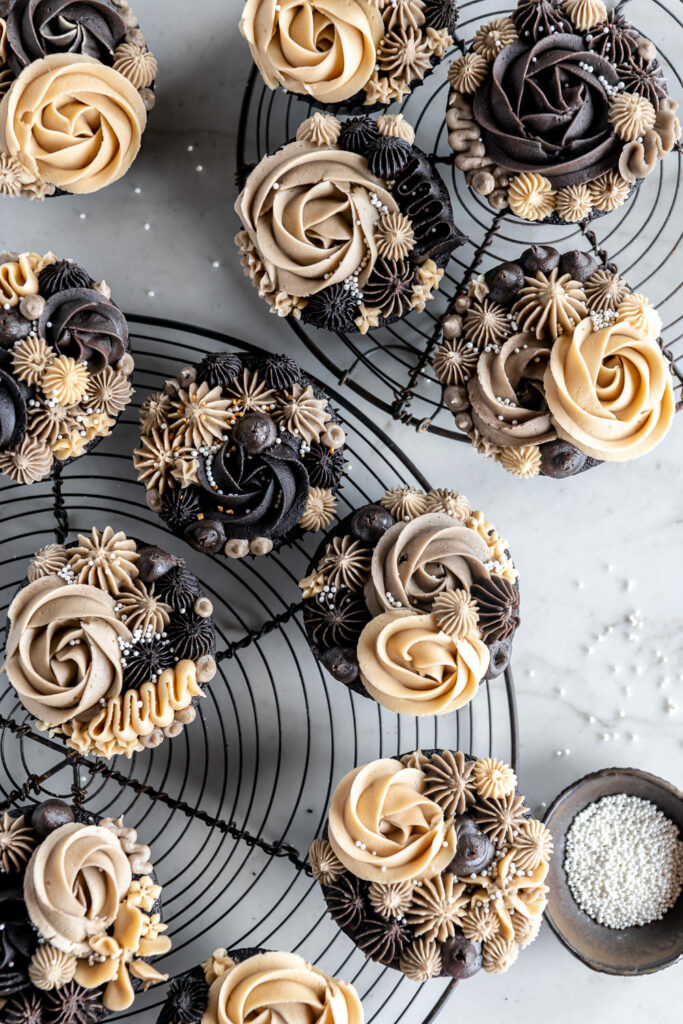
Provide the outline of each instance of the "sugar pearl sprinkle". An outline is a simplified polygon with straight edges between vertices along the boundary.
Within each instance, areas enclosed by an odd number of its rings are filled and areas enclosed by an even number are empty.
[[[598,924],[619,930],[660,920],[675,904],[683,887],[683,846],[676,826],[650,801],[621,793],[603,798],[587,807],[575,817],[567,833],[564,866],[569,888],[582,910]]]

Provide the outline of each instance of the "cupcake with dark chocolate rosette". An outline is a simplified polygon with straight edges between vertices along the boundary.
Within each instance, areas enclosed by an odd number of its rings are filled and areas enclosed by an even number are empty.
[[[304,599],[304,625],[313,653],[334,677],[362,696],[370,697],[394,712],[416,716],[448,714],[468,704],[475,697],[481,681],[501,675],[508,663],[514,634],[520,623],[518,576],[507,545],[481,511],[474,511],[466,496],[442,488],[426,492],[405,485],[384,493],[379,503],[363,506],[328,533],[300,584]]]
[[[160,916],[162,887],[157,883],[149,847],[139,842],[136,830],[125,826],[122,818],[98,818],[55,798],[24,808],[12,809],[0,817],[0,845],[2,864],[0,879],[0,994],[3,1022],[58,1022],[62,1024],[84,1024],[103,1020],[132,1006],[137,992],[169,979],[152,967],[151,959],[169,952],[171,944]]]
[[[383,758],[353,769],[338,783],[332,797],[324,836],[312,843],[308,858],[334,922],[368,958],[399,971],[419,983],[438,976],[464,980],[481,971],[496,975],[506,972],[539,933],[548,890],[545,884],[553,842],[544,824],[533,818],[518,790],[514,769],[494,757],[478,758],[449,750],[418,751],[398,757]]]
[[[21,196],[41,200],[60,193],[90,194],[118,180],[128,171],[139,151],[148,113],[153,107],[157,64],[127,0],[8,0],[0,5],[0,195]]]
[[[363,1024],[363,1010],[357,993],[352,985],[327,975],[319,968],[295,954],[261,949],[221,949],[215,950],[201,965],[174,978],[156,1024],[170,1024],[177,1021],[200,1022],[207,1024],[249,1024],[253,1021],[290,1021],[303,1024]]]
[[[681,134],[676,103],[669,97],[654,45],[636,31],[616,9],[608,13],[602,0],[521,0],[510,16],[498,17],[477,29],[471,49],[454,61],[449,71],[450,90],[446,120],[456,165],[466,173],[468,184],[496,210],[508,209],[525,221],[560,223],[584,222],[621,206],[639,184],[675,146]]]
[[[628,461],[647,453],[662,441],[672,424],[676,407],[670,363],[663,346],[661,317],[643,294],[633,293],[612,266],[603,265],[595,255],[574,249],[561,254],[554,247],[534,245],[522,253],[518,261],[497,265],[471,284],[468,292],[456,300],[457,311],[443,322],[444,339],[433,357],[434,370],[444,386],[444,402],[453,411],[457,428],[468,434],[476,448],[515,476],[526,478],[543,475],[559,478],[575,475],[602,462]]]
[[[296,140],[263,159],[250,174],[235,207],[244,229],[235,237],[244,271],[277,316],[291,316],[327,330],[364,333],[416,311],[422,312],[441,281],[449,254],[465,240],[455,227],[449,195],[432,161],[414,146],[415,132],[401,114],[355,118],[342,122],[332,116],[317,113],[300,125]]]
[[[336,509],[335,493],[343,480],[345,432],[325,391],[286,356],[262,356],[228,353],[208,355],[198,366],[183,368],[177,378],[166,382],[162,391],[148,396],[141,409],[141,442],[133,457],[139,478],[146,486],[148,505],[178,534],[199,551],[236,558],[266,554],[301,531],[317,531],[330,525]]]
[[[283,0],[276,4],[268,0],[245,0],[239,28],[249,45],[253,59],[266,85],[273,90],[279,86],[291,93],[302,95],[312,105],[343,112],[374,110],[404,99],[430,75],[452,46],[457,16],[456,0]]]
[[[87,271],[72,261],[49,254],[3,253],[0,257],[0,471],[23,486],[44,479],[53,469],[85,454],[110,433],[134,394],[130,381],[134,366],[130,352],[128,325],[119,308],[111,300],[111,292],[105,281],[95,282]]]
[[[178,735],[196,718],[196,705],[204,695],[204,686],[216,673],[213,607],[196,577],[185,568],[182,560],[158,547],[145,545],[107,526],[102,533],[96,528],[70,545],[50,544],[38,551],[28,568],[27,579],[10,604],[4,671],[23,706],[40,725],[64,736],[68,745],[81,753],[109,758],[120,754],[128,757]]]

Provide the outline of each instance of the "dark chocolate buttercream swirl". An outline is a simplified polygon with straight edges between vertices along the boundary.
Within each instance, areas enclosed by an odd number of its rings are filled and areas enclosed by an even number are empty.
[[[609,89],[617,86],[619,81],[615,68],[603,57],[587,50],[583,38],[576,34],[554,34],[533,44],[520,40],[505,48],[495,60],[488,78],[475,94],[473,109],[475,117],[482,129],[487,153],[496,163],[511,171],[542,173],[556,189],[592,180],[614,167],[621,144],[608,120]]]
[[[75,288],[55,293],[48,300],[38,325],[39,334],[62,353],[87,362],[90,371],[95,374],[110,364],[115,364],[125,353],[128,336],[128,326],[124,316],[117,306],[92,289]]]
[[[0,999],[6,999],[31,987],[27,969],[37,943],[37,938],[27,912],[23,896],[23,878],[19,876],[11,877],[0,874]]]
[[[112,66],[115,47],[123,40],[127,30],[125,23],[114,5],[108,0],[14,0],[7,16],[7,60],[14,73],[19,75],[25,66],[49,54],[70,52],[90,56]]]
[[[21,440],[25,432],[27,420],[27,411],[25,390],[11,373],[11,366],[8,353],[0,350],[0,451],[15,447]]]

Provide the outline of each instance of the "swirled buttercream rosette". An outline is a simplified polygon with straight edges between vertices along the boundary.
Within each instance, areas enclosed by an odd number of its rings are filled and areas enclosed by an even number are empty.
[[[562,253],[550,246],[535,245],[524,251],[518,260],[497,265],[469,285],[456,301],[456,312],[443,321],[443,339],[432,360],[435,371],[444,386],[444,402],[454,413],[456,426],[467,434],[480,452],[520,479],[543,475],[559,478],[575,475],[604,461],[625,461],[641,456],[659,444],[671,426],[675,409],[672,374],[663,341],[661,317],[643,294],[633,293],[613,265],[591,253],[573,250]]]
[[[215,950],[201,965],[174,978],[157,1022],[163,1024],[178,1020],[182,1015],[205,1024],[248,1024],[252,1021],[286,1019],[314,1024],[364,1024],[364,1016],[361,1001],[353,985],[327,975],[323,970],[296,954],[262,949],[220,949]]]
[[[137,991],[167,980],[150,962],[171,948],[161,916],[161,887],[156,880],[150,848],[139,841],[136,830],[126,826],[122,818],[98,818],[57,799],[5,812],[0,823],[0,839],[4,855],[12,854],[0,877],[0,919],[4,959],[2,969],[3,1021],[57,1021],[70,1024],[104,1019],[133,1005]]]
[[[89,272],[71,260],[57,258],[53,253],[1,253],[0,258],[0,472],[22,485],[30,485],[93,449],[102,438],[109,436],[133,395],[131,381],[134,365],[130,352],[128,327],[125,317],[113,301],[106,281],[94,281]]]
[[[245,0],[239,28],[248,44],[255,64],[266,86],[273,90],[279,87],[306,98],[313,106],[345,113],[380,109],[405,98],[429,76],[452,46],[457,16],[457,0],[343,0]]]
[[[345,431],[325,391],[286,355],[209,354],[196,366],[184,367],[176,379],[166,381],[162,391],[150,395],[142,405],[140,446],[134,453],[134,464],[146,489],[148,506],[165,520],[171,530],[201,552],[225,554],[229,559],[265,554],[304,531],[319,531],[334,519],[337,492],[344,474]]]
[[[101,532],[96,527],[69,545],[50,544],[38,551],[29,565],[27,579],[10,604],[4,670],[19,699],[41,729],[64,736],[67,745],[80,752],[106,758],[137,753],[178,735],[196,718],[198,701],[204,696],[204,686],[216,673],[213,605],[182,560],[160,548],[141,543],[108,526]]]
[[[312,842],[309,862],[335,924],[369,957],[419,983],[438,976],[465,980],[482,969],[492,975],[506,972],[537,935],[547,900],[546,876],[553,845],[550,834],[541,822],[533,818],[518,790],[514,769],[492,756],[476,759],[466,754],[442,749],[415,752],[362,765],[344,776],[334,790],[323,837]]]
[[[432,161],[414,146],[415,132],[400,114],[374,118],[363,116],[340,122],[336,117],[316,113],[299,126],[296,140],[264,158],[249,175],[235,207],[244,229],[235,237],[244,271],[275,315],[290,316],[327,330],[366,333],[415,311],[422,312],[439,286],[449,254],[465,240],[455,227],[449,194]]]
[[[465,173],[468,185],[496,210],[509,210],[524,221],[568,224],[585,223],[624,204],[636,188],[674,148],[681,134],[676,102],[670,98],[653,43],[636,31],[617,7],[609,12],[601,1],[593,4],[540,0],[521,0],[511,13],[480,26],[469,50],[455,59],[449,70],[450,89],[446,121],[456,166]]]
[[[138,155],[149,109],[153,108],[157,63],[127,2],[100,0],[9,0],[0,18],[0,195],[42,199],[59,194],[91,194],[122,178]]]
[[[427,491],[403,485],[385,493],[377,504],[363,506],[327,533],[299,585],[304,598],[304,625],[313,653],[331,674],[358,694],[371,698],[394,712],[418,716],[451,713],[473,700],[483,679],[498,677],[507,668],[514,634],[520,623],[517,573],[505,540],[464,495],[443,488]]]

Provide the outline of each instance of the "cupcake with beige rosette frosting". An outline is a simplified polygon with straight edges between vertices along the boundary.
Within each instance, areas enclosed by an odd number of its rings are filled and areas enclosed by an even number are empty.
[[[323,837],[313,841],[309,853],[310,866],[334,921],[368,958],[397,970],[413,981],[422,982],[434,977],[469,978],[482,969],[489,974],[505,973],[538,934],[548,891],[545,884],[552,847],[550,834],[541,822],[533,818],[518,790],[514,768],[492,756],[477,759],[451,750],[418,751],[398,757],[381,758],[351,770],[335,786]]]
[[[297,954],[259,949],[242,949],[228,950],[216,949],[201,965],[175,978],[156,1024],[167,1024],[182,1017],[208,1024],[246,1024],[258,1020],[266,1021],[284,1019],[307,1024],[362,1024],[365,1018],[359,996],[352,985],[329,975]]]
[[[457,16],[456,0],[278,0],[245,0],[239,28],[248,44],[255,64],[266,86],[271,89],[279,87],[305,98],[315,106],[343,112],[358,112],[380,108],[404,99],[430,75],[452,46]]]
[[[51,0],[10,0],[0,19],[0,195],[41,199],[58,194],[92,194],[125,176],[138,154],[149,111],[153,106],[157,63],[126,0]]]
[[[558,478],[574,475],[603,462],[625,462],[648,453],[663,440],[672,424],[676,406],[670,361],[666,352],[660,315],[644,294],[633,292],[614,268],[591,253],[573,250],[562,253],[550,246],[534,245],[522,253],[518,260],[497,265],[469,285],[468,291],[456,300],[457,312],[443,321],[443,341],[434,354],[433,366],[444,387],[445,404],[453,411],[457,428],[468,434],[478,451],[517,477],[530,478],[540,474]]]
[[[275,315],[292,317],[327,330],[365,333],[414,312],[422,312],[438,290],[449,254],[465,240],[454,225],[450,198],[432,160],[415,147],[415,131],[401,114],[353,118],[342,122],[330,114],[315,113],[298,127],[296,139],[262,160],[250,173],[234,207],[244,228],[235,238],[245,273]]]
[[[506,543],[481,511],[474,511],[466,496],[446,489],[423,490],[403,485],[385,493],[377,504],[363,506],[327,534],[300,584],[304,599],[304,624],[313,653],[337,680],[393,711],[416,716],[449,714],[473,701],[482,681],[502,674],[509,661],[513,636],[520,623],[517,573]]]

